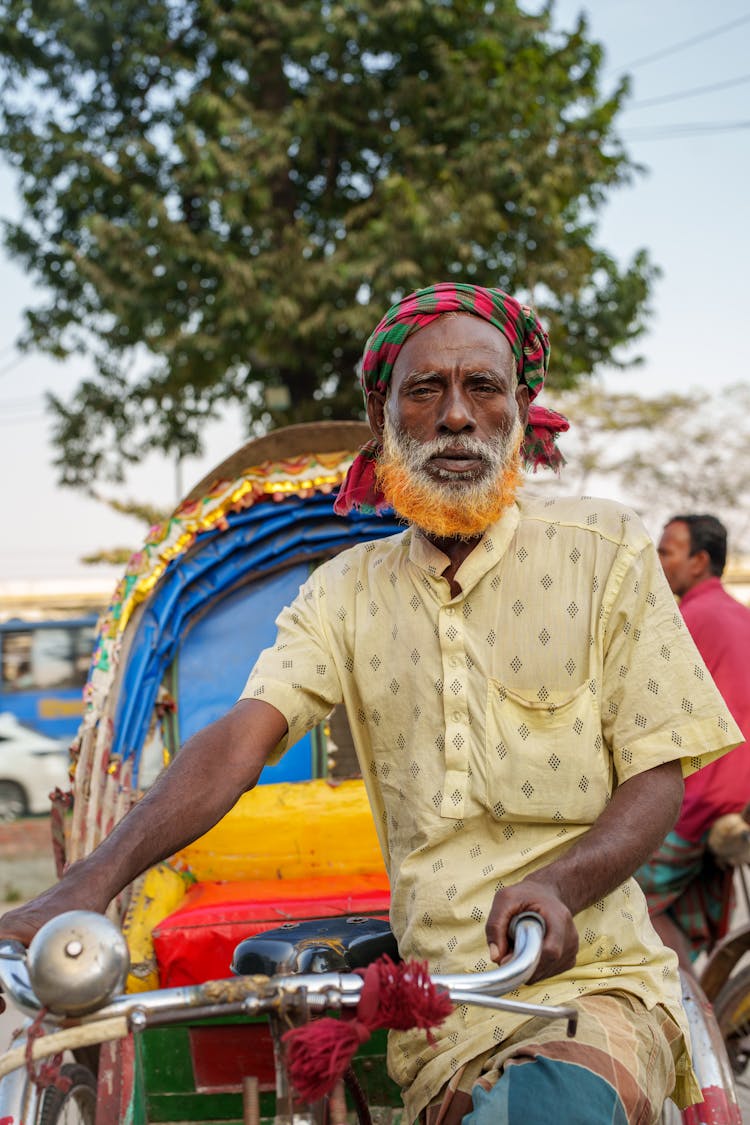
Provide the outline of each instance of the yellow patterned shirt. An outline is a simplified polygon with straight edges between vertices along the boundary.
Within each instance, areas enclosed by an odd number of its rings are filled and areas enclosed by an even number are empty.
[[[261,655],[242,694],[273,704],[287,719],[290,732],[275,757],[344,701],[391,881],[391,919],[403,957],[427,958],[433,972],[483,971],[490,967],[484,927],[495,892],[557,857],[598,818],[617,783],[669,760],[681,759],[687,775],[742,740],[685,627],[651,542],[636,515],[612,501],[588,499],[522,501],[489,528],[455,575],[462,592],[453,598],[443,577],[448,559],[415,530],[356,546],[318,568],[278,620],[277,643]],[[581,944],[575,968],[515,993],[527,1000],[556,1003],[613,987],[636,994],[648,1007],[663,1002],[684,1027],[675,958],[655,937],[640,888],[632,878],[575,917]],[[403,1087],[412,1119],[462,1064],[508,1037],[524,1017],[460,1006],[438,1031],[433,1047],[422,1032],[391,1033],[389,1052],[390,1073]],[[677,1099],[695,1092],[687,1054],[678,1066]]]

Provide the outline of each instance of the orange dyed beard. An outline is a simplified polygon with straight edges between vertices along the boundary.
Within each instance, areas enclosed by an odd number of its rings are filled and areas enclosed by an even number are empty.
[[[397,432],[386,413],[383,449],[376,468],[377,482],[387,502],[398,514],[433,538],[469,540],[478,537],[514,502],[523,479],[520,449],[524,430],[517,420],[510,434],[501,437],[495,450],[490,447],[490,461],[480,477],[442,480],[430,476],[418,462],[421,458],[418,445]],[[456,438],[450,438],[445,444],[455,444]]]

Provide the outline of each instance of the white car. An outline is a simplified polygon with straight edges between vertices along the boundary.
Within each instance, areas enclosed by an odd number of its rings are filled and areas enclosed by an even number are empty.
[[[57,787],[65,790],[69,788],[68,766],[69,757],[67,740],[52,739],[20,723],[12,713],[3,711],[0,715],[0,821],[10,821],[24,815],[50,812],[49,793]]]

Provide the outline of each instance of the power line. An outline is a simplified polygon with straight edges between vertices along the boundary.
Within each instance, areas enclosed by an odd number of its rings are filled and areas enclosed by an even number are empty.
[[[641,141],[661,139],[677,139],[733,131],[740,131],[750,129],[750,120],[730,122],[701,122],[634,127],[623,130],[623,139]]]
[[[0,376],[1,376],[12,370],[25,360],[29,358],[29,354],[25,353],[20,353],[14,357],[11,361],[0,368]]]
[[[632,133],[642,131],[701,131],[743,129],[750,127],[750,120],[739,120],[735,121],[707,121],[681,122],[636,126],[629,126],[626,131]]]
[[[670,94],[633,102],[627,109],[638,109],[709,93],[746,83],[750,81],[750,72],[734,79],[681,91]]]
[[[672,45],[646,56],[641,57],[625,65],[617,68],[621,70],[631,70],[638,66],[663,58],[691,46],[696,45],[741,25],[750,22],[750,14],[704,32],[699,35]]]

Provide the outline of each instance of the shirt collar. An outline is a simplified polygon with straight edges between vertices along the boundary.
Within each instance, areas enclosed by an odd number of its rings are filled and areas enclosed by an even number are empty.
[[[455,578],[465,594],[479,582],[505,554],[520,522],[520,510],[515,502],[497,521],[488,527],[456,573]],[[448,557],[431,543],[417,528],[410,528],[409,560],[433,578],[439,579],[449,563]]]

